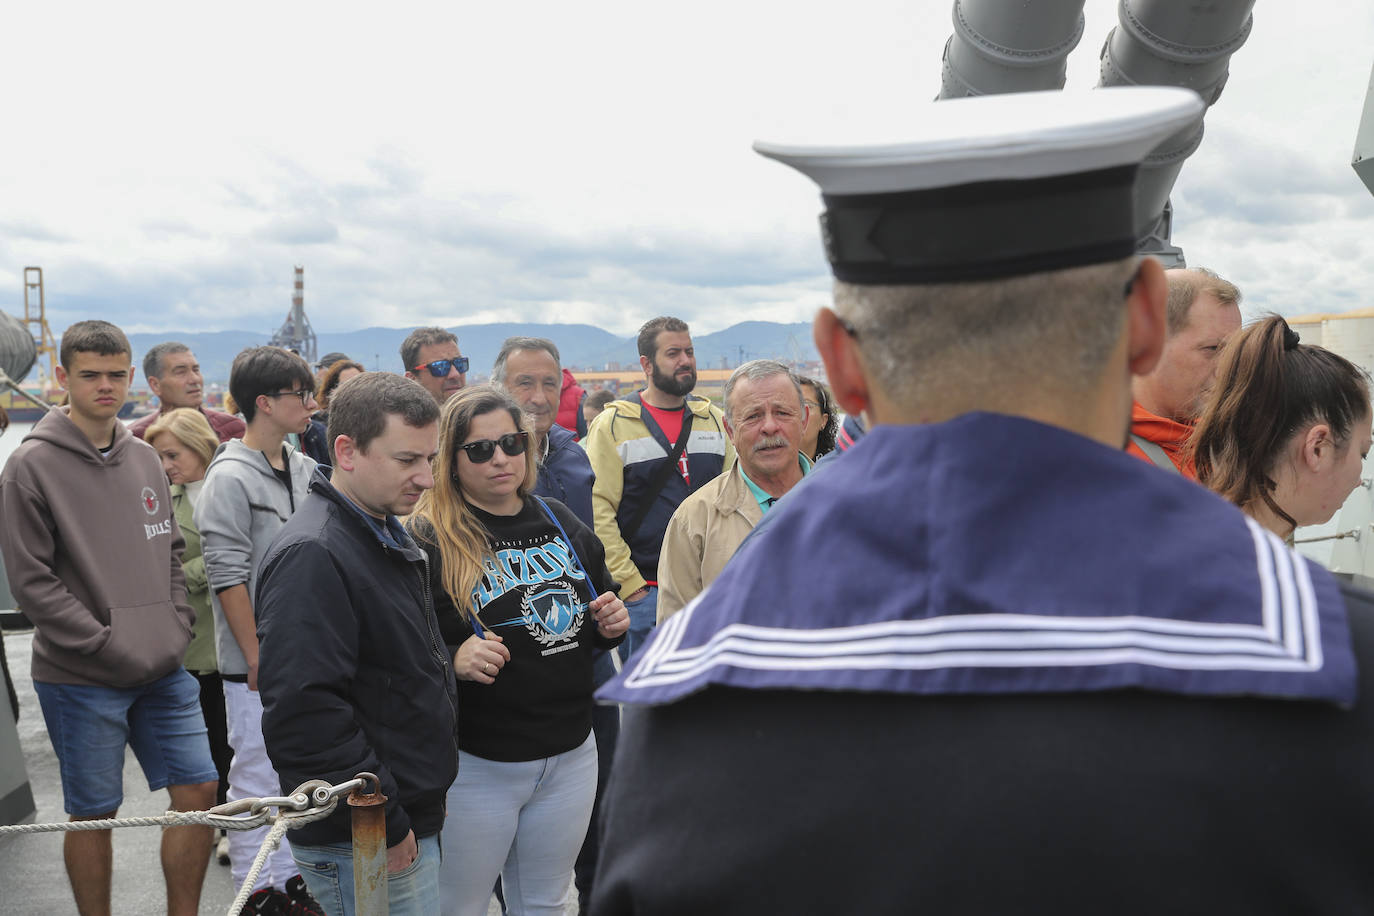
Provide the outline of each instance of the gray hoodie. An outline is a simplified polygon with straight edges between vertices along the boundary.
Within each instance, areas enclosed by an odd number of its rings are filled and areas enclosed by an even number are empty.
[[[0,475],[0,543],[11,589],[21,609],[34,622],[32,677],[37,681],[125,688],[151,682],[179,668],[196,614],[187,603],[180,558],[184,543],[175,521],[167,480],[155,451],[117,423],[112,448],[103,456],[61,408],[42,417],[11,456]]]
[[[279,530],[304,499],[317,462],[287,445],[287,463],[291,478],[290,493],[261,452],[247,446],[240,440],[230,440],[219,447],[206,473],[204,485],[194,508],[194,520],[201,533],[203,554],[212,597],[219,672],[228,675],[246,675],[247,663],[225,618],[217,592],[235,585],[246,585],[250,596],[255,594],[259,563]]]

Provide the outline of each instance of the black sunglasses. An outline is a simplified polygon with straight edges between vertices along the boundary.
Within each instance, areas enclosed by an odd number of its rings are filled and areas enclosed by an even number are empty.
[[[459,357],[455,359],[438,359],[414,367],[409,371],[418,372],[426,368],[434,378],[445,378],[449,373],[451,368],[455,368],[460,374],[469,371],[469,357]]]
[[[498,445],[507,456],[514,457],[522,454],[526,451],[528,442],[528,433],[522,431],[516,433],[506,434],[495,440],[488,439],[478,440],[464,444],[460,448],[466,452],[470,461],[475,464],[481,464],[490,461],[494,456]]]

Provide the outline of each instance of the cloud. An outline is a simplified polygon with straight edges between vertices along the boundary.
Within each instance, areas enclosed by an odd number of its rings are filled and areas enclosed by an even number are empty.
[[[630,0],[606,0],[589,21],[585,9],[541,0],[529,5],[444,9],[406,1],[387,19],[342,7],[321,18],[305,6],[282,9],[248,0],[230,16],[166,5],[170,14],[136,21],[98,10],[50,68],[42,44],[22,43],[0,60],[0,77],[17,86],[40,67],[52,77],[29,88],[30,132],[46,142],[11,144],[1,182],[0,303],[18,301],[22,266],[43,264],[55,323],[97,316],[150,329],[276,329],[289,307],[294,263],[306,266],[306,307],[317,330],[497,320],[582,321],[627,336],[653,314],[675,313],[707,332],[747,319],[808,321],[831,289],[816,229],[817,193],[811,182],[750,152],[753,138],[791,134],[800,126],[841,139],[876,119],[894,136],[913,129],[918,107],[937,92],[951,0],[857,0],[838,20],[826,4],[764,0],[747,5],[701,0],[690,17]],[[1348,48],[1374,45],[1374,5],[1332,0],[1318,17],[1296,5],[1258,4],[1251,38],[1231,61],[1231,78],[1174,190],[1175,238],[1192,262],[1211,265],[1240,283],[1253,306],[1310,311],[1362,306],[1374,279],[1373,201],[1348,165],[1368,78],[1368,59],[1330,51],[1333,21]],[[1071,89],[1097,82],[1097,52],[1117,16],[1114,0],[1088,0],[1086,36],[1068,64]],[[31,3],[15,13],[25,34],[64,34],[61,7]],[[280,66],[244,69],[243,46]],[[219,42],[185,43],[184,34],[212,26]],[[518,56],[501,36],[522,35]]]
[[[316,217],[304,216],[292,216],[273,220],[257,230],[255,235],[261,239],[286,245],[319,245],[333,242],[339,239],[339,230],[335,225],[327,220]]]

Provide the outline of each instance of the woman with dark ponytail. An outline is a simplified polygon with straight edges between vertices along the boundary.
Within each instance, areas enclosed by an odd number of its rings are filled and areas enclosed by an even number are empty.
[[[1371,411],[1368,373],[1339,355],[1318,346],[1305,345],[1281,317],[1273,315],[1234,334],[1221,356],[1216,382],[1199,419],[1191,444],[1199,481],[1233,503],[1279,536],[1289,538],[1296,527],[1324,523],[1334,515],[1360,480],[1363,461],[1371,446]]]

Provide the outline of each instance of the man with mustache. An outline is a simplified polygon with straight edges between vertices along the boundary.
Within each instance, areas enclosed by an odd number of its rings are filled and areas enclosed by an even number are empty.
[[[129,426],[130,432],[141,440],[147,429],[161,416],[174,409],[184,407],[198,410],[205,416],[221,442],[242,438],[246,429],[244,421],[233,415],[204,407],[203,378],[198,361],[188,346],[175,340],[155,344],[144,356],[143,370],[150,389],[160,402],[159,412],[144,417]]]
[[[800,385],[786,365],[773,360],[759,359],[744,364],[736,369],[724,385],[725,427],[738,457],[732,468],[684,500],[673,515],[665,533],[659,567],[658,623],[680,610],[717,577],[736,550],[776,501],[798,484],[812,465],[799,449],[807,413]]]
[[[607,565],[620,586],[620,596],[630,612],[631,624],[622,651],[627,660],[644,641],[655,623],[660,549],[669,519],[684,499],[719,475],[734,453],[725,432],[723,413],[704,398],[690,396],[696,382],[696,361],[688,324],[677,318],[665,316],[652,319],[639,330],[638,347],[646,388],[609,404],[593,423],[584,442],[596,479],[593,489],[595,531],[606,547]]]

